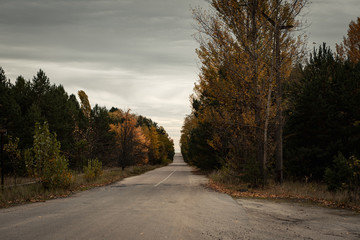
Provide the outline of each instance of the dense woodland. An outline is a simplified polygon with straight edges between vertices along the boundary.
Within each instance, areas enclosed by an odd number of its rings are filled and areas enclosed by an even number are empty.
[[[192,111],[186,118],[182,128],[181,151],[186,161],[203,169],[216,169],[222,172],[224,176],[248,182],[253,186],[262,186],[272,179],[281,183],[283,178],[304,181],[314,180],[327,182],[330,191],[345,187],[359,190],[360,182],[360,87],[360,34],[360,18],[350,24],[347,36],[334,52],[324,43],[306,57],[303,38],[298,30],[303,26],[298,18],[307,1],[281,1],[277,0],[259,1],[211,0],[212,11],[194,10],[194,17],[198,24],[198,41],[200,45],[197,51],[201,64],[201,71],[191,99]]]
[[[109,109],[96,105],[91,107],[88,97],[84,91],[78,91],[79,102],[74,94],[68,95],[63,86],[51,84],[49,79],[43,71],[39,70],[32,80],[27,80],[20,76],[13,83],[7,78],[4,70],[0,66],[0,128],[8,130],[4,142],[4,167],[5,173],[14,174],[18,176],[25,176],[37,169],[42,171],[44,163],[40,166],[40,162],[46,159],[55,159],[56,164],[62,165],[73,170],[80,171],[92,160],[102,163],[102,166],[119,166],[123,167],[140,164],[163,164],[172,160],[174,155],[174,145],[172,140],[163,128],[148,118],[115,108]],[[30,166],[36,164],[35,168]]]

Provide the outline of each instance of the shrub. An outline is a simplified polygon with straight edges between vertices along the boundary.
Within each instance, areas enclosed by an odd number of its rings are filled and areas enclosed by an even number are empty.
[[[84,176],[87,181],[91,181],[94,180],[102,175],[103,172],[102,167],[102,162],[97,159],[92,159],[88,160],[88,165],[86,166],[84,166],[84,172],[85,176]]]
[[[41,180],[43,185],[47,188],[56,188],[60,187],[61,188],[65,188],[69,187],[72,182],[72,175],[68,170],[68,163],[67,159],[63,156],[58,156],[58,157],[51,159],[45,163]]]
[[[68,169],[68,161],[65,157],[60,154],[60,143],[56,139],[56,134],[50,133],[47,122],[46,121],[42,127],[39,123],[36,123],[35,128],[35,133],[34,137],[33,148],[25,150],[24,156],[28,173],[31,177],[39,178],[41,182],[45,188],[65,188],[69,187],[72,181],[72,175]]]
[[[259,185],[264,184],[263,179],[263,177],[260,164],[253,159],[248,159],[244,166],[244,173],[242,176],[242,180],[247,183],[249,183],[251,187],[255,188],[261,186]]]
[[[348,160],[340,152],[334,159],[331,168],[327,168],[325,172],[324,179],[328,187],[328,191],[346,190],[351,191],[357,191],[359,187],[360,183],[360,161],[352,155]]]
[[[216,170],[212,172],[209,176],[213,181],[223,184],[235,185],[239,185],[243,183],[241,176],[228,166],[223,166],[220,170]]]
[[[5,144],[3,148],[4,151],[8,153],[7,154],[10,160],[13,174],[14,174],[15,180],[15,186],[16,184],[16,180],[17,174],[19,171],[19,169],[22,169],[21,158],[21,152],[18,148],[19,142],[20,141],[18,137],[14,138],[11,136],[9,136],[9,140],[8,144]]]
[[[338,155],[334,157],[333,162],[331,168],[326,168],[324,178],[328,188],[328,190],[334,192],[342,189],[346,189],[348,185],[351,172],[351,171],[348,165],[347,160],[343,155],[344,154],[340,153]]]
[[[359,193],[360,183],[360,160],[355,157],[356,156],[351,156],[349,159],[349,166],[351,170],[352,173],[351,176],[350,186],[351,190],[355,191],[358,193]]]

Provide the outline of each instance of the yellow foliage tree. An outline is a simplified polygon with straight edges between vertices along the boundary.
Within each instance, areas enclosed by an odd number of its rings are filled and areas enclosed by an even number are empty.
[[[149,141],[149,150],[148,154],[149,158],[149,163],[152,164],[157,164],[161,163],[161,159],[160,150],[161,143],[159,140],[159,134],[158,134],[155,126],[149,126],[151,127],[143,126],[142,129],[144,134]]]
[[[110,125],[110,131],[115,133],[116,143],[119,153],[119,165],[124,169],[126,166],[138,164],[144,164],[148,163],[148,159],[149,141],[143,132],[142,128],[136,126],[137,122],[136,118],[130,114],[130,109],[125,112],[118,110],[114,112],[109,112],[110,116],[116,123]]]
[[[349,60],[355,64],[359,63],[360,57],[360,17],[358,17],[356,21],[356,22],[352,21],[350,22],[348,31],[347,35],[348,36],[343,38],[343,43],[339,44],[340,45],[336,44],[336,48],[337,52],[341,59],[345,59],[347,56]]]
[[[85,117],[90,121],[91,113],[91,106],[87,95],[83,90],[79,90],[78,93],[78,95],[80,99],[81,104],[81,108]]]
[[[288,79],[294,62],[299,55],[299,47],[303,43],[291,34],[291,30],[296,28],[299,24],[295,19],[307,2],[306,0],[292,0],[288,1],[272,0],[240,0],[213,0],[209,2],[217,14],[209,14],[199,9],[194,9],[194,17],[198,24],[198,39],[200,46],[197,53],[202,64],[199,80],[195,87],[195,94],[192,98],[196,118],[201,122],[207,122],[213,126],[212,137],[207,143],[216,150],[225,149],[228,153],[228,165],[237,170],[242,169],[247,162],[254,161],[263,169],[263,176],[266,166],[268,154],[275,155],[268,146],[269,123],[275,123],[272,129],[281,135],[276,141],[281,163],[278,168],[282,171],[282,111],[283,107],[281,89],[282,83]]]

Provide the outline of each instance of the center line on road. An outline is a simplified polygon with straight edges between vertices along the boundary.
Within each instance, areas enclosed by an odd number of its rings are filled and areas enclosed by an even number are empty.
[[[156,187],[165,181],[175,172],[176,172],[176,169],[171,173],[164,179],[155,185],[153,186]]]

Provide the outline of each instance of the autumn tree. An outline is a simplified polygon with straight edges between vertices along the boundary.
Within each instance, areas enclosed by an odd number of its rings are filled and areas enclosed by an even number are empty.
[[[75,139],[74,146],[76,153],[77,157],[75,165],[78,169],[82,169],[83,167],[91,156],[93,151],[94,145],[94,138],[91,115],[91,106],[87,94],[83,90],[79,90],[78,95],[80,99],[80,107],[82,114],[84,122],[83,126],[80,126],[80,122],[75,126],[73,134]]]
[[[142,129],[143,132],[146,137],[149,141],[149,147],[148,151],[149,163],[152,164],[157,164],[161,163],[160,147],[161,143],[159,139],[159,135],[157,132],[155,127],[154,126],[146,127],[148,126],[143,126]]]
[[[227,159],[227,163],[230,167],[240,172],[248,162],[256,162],[255,167],[263,169],[264,176],[268,160],[268,153],[273,147],[269,148],[268,135],[271,136],[268,130],[269,123],[276,122],[275,115],[280,123],[272,129],[282,128],[282,109],[280,85],[289,76],[293,60],[297,52],[299,43],[289,30],[297,26],[295,19],[307,1],[256,1],[214,0],[210,2],[216,14],[207,14],[198,9],[194,10],[194,16],[198,23],[200,47],[197,52],[202,64],[199,81],[195,88],[195,94],[192,99],[194,115],[202,123],[208,122],[212,127],[211,139],[206,142]],[[273,101],[273,95],[277,96],[277,101]],[[282,172],[282,165],[278,168]]]
[[[116,143],[119,153],[119,164],[123,169],[127,166],[131,165],[147,163],[148,161],[148,153],[149,141],[143,133],[142,128],[136,126],[137,121],[135,117],[130,114],[130,109],[125,112],[119,110],[109,113],[111,118],[117,123],[110,124],[110,131],[115,133]]]
[[[173,140],[169,136],[163,127],[158,125],[158,124],[150,119],[140,115],[136,117],[137,121],[137,125],[142,127],[143,132],[149,141],[149,150],[148,154],[149,158],[149,164],[164,164],[168,163],[173,160],[174,155],[175,153]]]
[[[283,179],[283,129],[284,125],[283,114],[283,86],[284,82],[288,81],[293,65],[294,59],[297,63],[302,56],[301,46],[304,44],[300,39],[296,40],[291,31],[301,26],[301,22],[296,19],[308,2],[307,0],[292,0],[288,1],[278,0],[270,1],[270,7],[271,11],[267,12],[263,11],[262,14],[266,19],[273,29],[273,46],[272,53],[273,51],[271,66],[273,70],[270,72],[275,72],[275,87],[276,111],[276,129],[275,134],[276,150],[275,154],[276,160],[276,180],[282,184]],[[266,161],[264,156],[264,162]]]
[[[186,116],[184,124],[181,131],[181,137],[180,142],[181,152],[185,162],[203,169],[209,170],[214,169],[221,167],[221,157],[215,149],[209,145],[209,140],[210,142],[212,138],[211,131],[211,125],[208,123],[203,123],[198,121],[194,114]]]
[[[358,17],[356,21],[357,22],[352,21],[350,22],[348,31],[347,35],[348,36],[343,38],[343,43],[339,44],[336,44],[336,48],[338,56],[343,60],[347,57],[349,61],[355,64],[359,63],[360,57],[360,17]]]
[[[91,113],[91,106],[87,95],[83,90],[79,90],[78,93],[78,95],[80,99],[81,106],[81,110],[82,110],[85,117],[90,121]]]
[[[160,156],[161,163],[164,164],[171,162],[173,159],[175,154],[174,143],[173,141],[165,130],[161,125],[160,127],[156,128],[157,133],[160,144],[159,148]]]
[[[259,27],[258,16],[254,15],[253,9],[248,8],[235,1],[212,1],[211,4],[218,14],[214,16],[208,16],[197,10],[194,15],[199,24],[200,38],[200,47],[198,55],[203,65],[201,70],[200,79],[195,89],[195,95],[193,99],[193,107],[202,122],[210,121],[210,125],[214,126],[213,137],[208,142],[215,150],[228,149],[228,165],[237,171],[241,170],[246,161],[259,161],[263,154],[261,119],[261,96],[265,92],[260,92],[261,76],[265,75],[264,61],[260,59],[258,39],[259,33],[267,29]],[[265,47],[264,51],[269,50]]]

